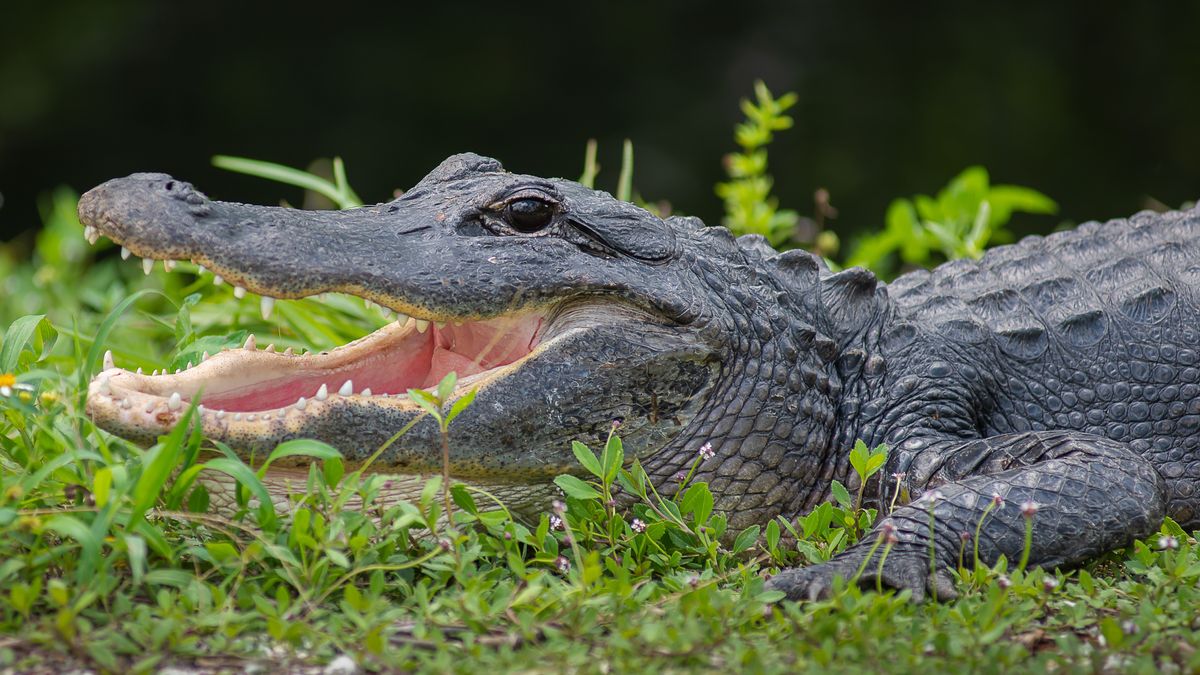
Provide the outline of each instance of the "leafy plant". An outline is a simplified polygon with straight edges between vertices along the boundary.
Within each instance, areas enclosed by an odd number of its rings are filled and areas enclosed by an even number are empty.
[[[788,242],[800,217],[795,211],[778,208],[778,200],[771,195],[773,180],[769,174],[767,145],[773,140],[775,132],[791,128],[794,120],[784,113],[797,103],[798,96],[791,92],[776,99],[761,80],[754,84],[755,101],[743,99],[740,106],[747,119],[735,128],[735,141],[742,149],[725,157],[725,168],[730,180],[717,184],[715,193],[724,200],[725,214],[722,224],[736,234],[761,234],[775,246]]]
[[[979,258],[990,243],[1009,241],[1011,236],[1004,227],[1015,213],[1053,214],[1058,210],[1055,201],[1030,188],[1012,185],[991,185],[988,173],[982,166],[973,166],[964,170],[934,196],[917,195],[910,199],[898,198],[888,208],[883,231],[861,238],[848,260],[847,266],[862,266],[879,271],[893,269],[895,254],[905,264],[927,266],[936,261],[935,254],[947,260],[962,258]]]

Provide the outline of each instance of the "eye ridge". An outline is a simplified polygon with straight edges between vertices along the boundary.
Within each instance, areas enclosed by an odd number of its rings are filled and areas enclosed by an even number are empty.
[[[526,233],[536,232],[546,228],[553,222],[556,211],[556,205],[548,201],[532,197],[521,197],[510,201],[505,205],[504,210],[505,219],[514,230]]]

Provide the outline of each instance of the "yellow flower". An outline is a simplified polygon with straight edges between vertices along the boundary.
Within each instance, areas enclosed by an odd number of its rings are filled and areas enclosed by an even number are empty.
[[[15,375],[11,373],[0,373],[0,386],[8,386],[10,387],[16,383]]]

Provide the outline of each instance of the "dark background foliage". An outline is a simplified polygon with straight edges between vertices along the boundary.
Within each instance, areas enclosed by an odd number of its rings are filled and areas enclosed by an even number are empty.
[[[262,3],[62,0],[5,5],[0,31],[0,240],[37,226],[36,195],[63,182],[81,190],[112,177],[142,170],[169,171],[218,198],[267,203],[296,195],[281,186],[211,168],[209,156],[226,152],[305,167],[313,158],[341,154],[359,193],[369,202],[387,200],[395,187],[408,187],[447,154],[468,149],[500,158],[511,171],[577,177],[587,137],[600,139],[601,187],[614,187],[622,137],[633,138],[636,154],[635,186],[646,199],[669,199],[676,208],[717,222],[721,206],[713,193],[739,112],[737,102],[760,77],[777,93],[797,90],[796,124],[770,150],[781,205],[809,213],[814,188],[827,186],[842,214],[835,227],[845,233],[879,227],[891,197],[935,190],[965,165],[984,163],[995,181],[1031,185],[1059,201],[1063,218],[1077,220],[1126,216],[1154,200],[1173,206],[1200,195],[1200,3],[1025,3],[684,3],[515,5],[511,3],[393,3],[369,7],[332,2],[315,9]],[[1017,230],[1048,230],[1059,218],[1025,215]]]

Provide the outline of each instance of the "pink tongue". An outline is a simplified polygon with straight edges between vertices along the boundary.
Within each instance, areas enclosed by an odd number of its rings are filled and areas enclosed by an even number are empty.
[[[435,349],[432,356],[430,373],[420,387],[429,388],[438,384],[447,373],[455,371],[459,379],[482,372],[486,369],[472,359],[452,351],[440,347]]]

